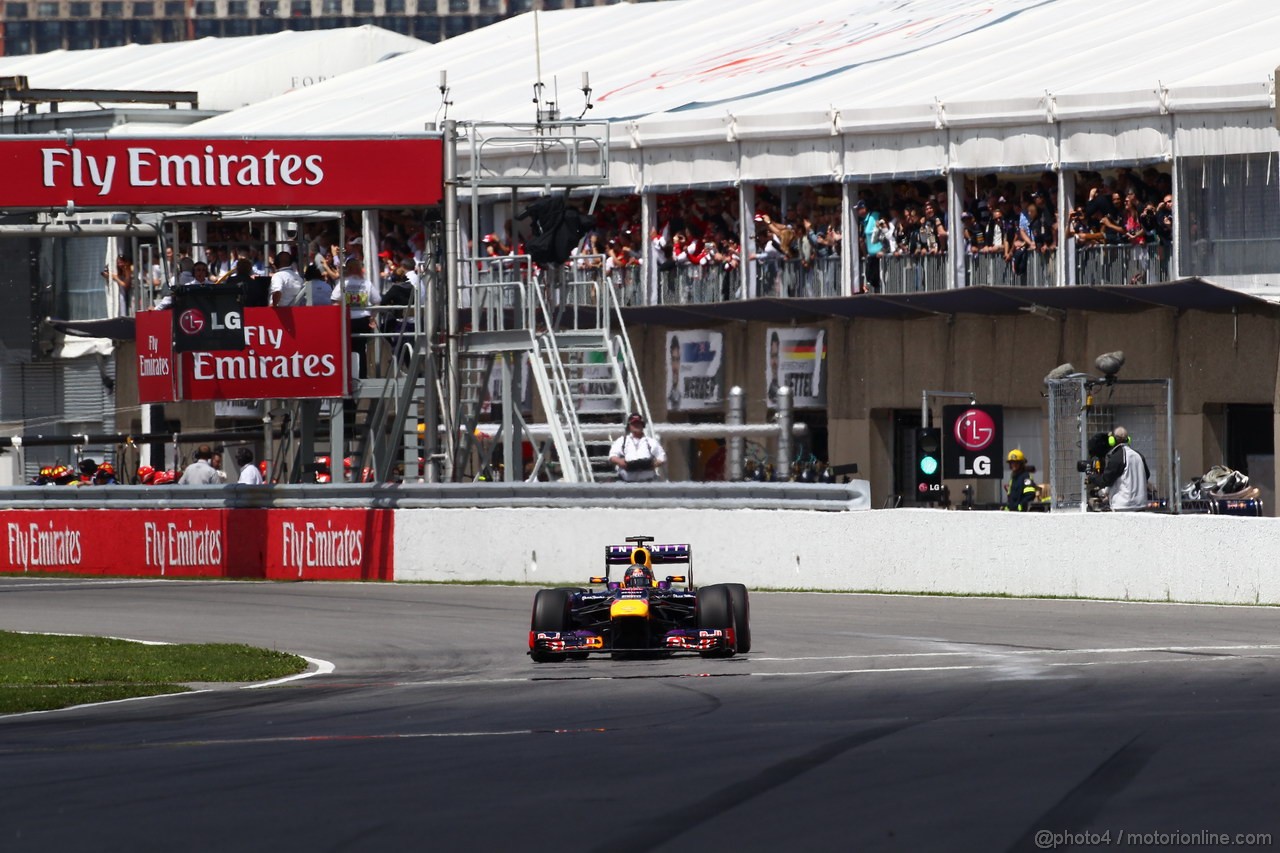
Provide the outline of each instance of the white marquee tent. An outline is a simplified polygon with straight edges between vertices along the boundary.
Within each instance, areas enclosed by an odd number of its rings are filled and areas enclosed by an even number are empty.
[[[361,27],[313,31],[288,31],[266,35],[226,38],[207,38],[189,42],[125,46],[75,51],[55,51],[43,54],[0,57],[0,77],[27,76],[30,87],[45,89],[111,89],[197,91],[201,110],[228,111],[281,95],[425,46],[425,42],[377,27]],[[61,105],[61,111],[88,107]]]
[[[1142,0],[1102,6],[1091,0],[1002,0],[997,5],[958,0],[718,0],[673,0],[540,13],[519,16],[318,85],[204,121],[190,128],[199,133],[415,133],[441,117],[440,72],[448,71],[453,119],[532,122],[531,98],[539,64],[548,99],[557,100],[565,117],[582,111],[581,74],[589,71],[594,105],[587,118],[611,121],[611,185],[647,189],[753,180],[832,180],[935,174],[951,170],[1032,170],[1165,161],[1177,155],[1275,151],[1274,72],[1280,61],[1280,7],[1249,0]]]

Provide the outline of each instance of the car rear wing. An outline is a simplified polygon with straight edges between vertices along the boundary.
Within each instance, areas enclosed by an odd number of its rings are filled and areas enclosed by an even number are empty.
[[[650,552],[652,564],[688,564],[692,562],[692,548],[690,544],[651,544],[643,546]],[[637,546],[633,545],[610,545],[605,548],[605,559],[606,565],[630,565],[632,553]]]
[[[655,567],[662,565],[687,565],[688,569],[685,573],[685,582],[693,589],[692,548],[691,544],[663,544],[639,543],[624,545],[609,545],[605,547],[605,579],[609,577],[609,567],[617,565],[630,565],[633,551],[639,546],[650,552],[650,562]]]

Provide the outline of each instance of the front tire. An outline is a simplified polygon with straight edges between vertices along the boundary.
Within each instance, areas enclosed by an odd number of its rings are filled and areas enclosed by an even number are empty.
[[[734,618],[734,611],[730,592],[723,583],[697,589],[698,626],[702,628],[724,630],[731,630],[735,629]],[[732,657],[735,653],[735,648],[699,652],[705,658]]]
[[[751,651],[750,607],[748,591],[745,585],[737,583],[727,583],[723,585],[729,593],[734,613],[737,652],[745,654]]]
[[[572,596],[577,590],[565,588],[539,590],[535,596],[531,619],[531,632],[566,632],[570,630],[570,608]],[[531,659],[536,663],[564,662],[567,658],[568,654],[531,650]]]

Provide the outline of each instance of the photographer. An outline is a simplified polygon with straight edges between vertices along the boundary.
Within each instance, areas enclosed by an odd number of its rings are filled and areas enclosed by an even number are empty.
[[[666,462],[666,454],[658,441],[644,435],[645,421],[640,414],[634,413],[629,416],[627,423],[627,433],[614,441],[610,451],[610,462],[617,467],[619,480],[625,482],[649,482],[657,479],[657,472]]]
[[[1105,454],[1101,472],[1090,473],[1090,483],[1106,489],[1109,506],[1112,511],[1140,511],[1148,508],[1148,482],[1150,478],[1149,468],[1143,455],[1130,445],[1130,439],[1125,427],[1118,425],[1106,439],[1109,448]]]

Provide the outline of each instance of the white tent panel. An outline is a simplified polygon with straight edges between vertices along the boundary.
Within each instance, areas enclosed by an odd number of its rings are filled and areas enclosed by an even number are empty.
[[[610,152],[609,177],[608,188],[636,191],[642,186],[642,158],[640,149],[623,148],[611,145]]]
[[[736,143],[723,142],[688,146],[665,146],[642,149],[642,166],[643,190],[659,190],[700,185],[732,184],[738,180],[738,147]]]
[[[988,171],[1034,169],[1052,169],[1057,161],[1057,131],[1054,125],[1041,124],[1021,127],[969,128],[952,130],[950,142],[950,164],[952,168],[967,171],[983,170]]]
[[[865,180],[878,179],[912,178],[941,175],[947,166],[947,134],[942,129],[912,133],[846,134],[844,145],[844,174],[852,178]]]
[[[1179,157],[1258,153],[1280,151],[1280,135],[1274,125],[1274,110],[1253,112],[1180,114],[1175,117],[1175,149]]]
[[[1068,122],[1061,126],[1061,162],[1064,167],[1081,168],[1100,168],[1112,164],[1131,164],[1145,162],[1164,162],[1172,159],[1172,152],[1168,118],[1154,126],[1149,119],[1119,119],[1112,121]]]
[[[231,110],[307,88],[359,68],[372,65],[387,57],[425,47],[428,43],[371,25],[351,28],[310,31],[285,31],[267,35],[227,38],[206,38],[191,42],[125,46],[76,51],[60,50],[42,54],[0,57],[0,76],[27,76],[31,88],[196,91],[203,110]],[[97,108],[88,104],[78,107],[63,104],[59,109]]]
[[[745,140],[740,143],[742,160],[741,173],[742,180],[763,181],[785,175],[793,179],[820,182],[839,181],[842,175],[843,160],[842,137],[829,135],[815,139],[787,139],[780,141]]]

